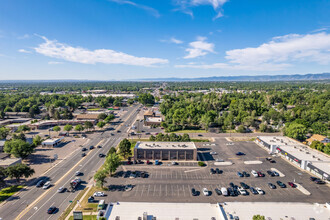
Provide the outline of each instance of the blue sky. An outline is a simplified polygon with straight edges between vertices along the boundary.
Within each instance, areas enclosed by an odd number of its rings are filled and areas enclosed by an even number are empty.
[[[11,79],[68,79],[115,80],[146,78],[226,76],[233,75],[258,75],[297,74],[329,72],[330,62],[330,1],[325,0],[195,0],[30,0],[2,0],[0,10],[0,80]]]

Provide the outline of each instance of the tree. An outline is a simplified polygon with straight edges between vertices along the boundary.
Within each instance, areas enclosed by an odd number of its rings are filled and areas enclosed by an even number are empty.
[[[65,129],[63,130],[68,132],[69,135],[69,133],[73,128],[73,126],[69,124],[65,125],[63,129]]]
[[[154,135],[151,135],[149,138],[150,141],[156,141],[156,139]]]
[[[245,133],[246,129],[245,129],[244,125],[239,125],[237,129],[237,132],[241,133]]]
[[[13,155],[17,158],[21,158],[24,159],[28,156],[34,152],[34,146],[20,139],[13,139],[9,141],[7,141],[5,142],[4,151]]]
[[[93,122],[87,121],[84,123],[86,129],[88,130],[94,127],[92,123]]]
[[[8,135],[10,130],[8,128],[4,127],[0,127],[0,139],[3,140],[1,139],[6,139],[6,138]]]
[[[294,123],[290,123],[285,129],[285,132],[284,132],[286,136],[302,141],[305,139],[307,131],[306,127],[304,125],[293,122]]]
[[[116,170],[119,167],[120,163],[120,159],[118,155],[114,152],[110,154],[106,157],[105,165],[104,163],[105,170],[110,174],[108,175],[112,175]]]
[[[325,146],[323,151],[325,151],[323,152],[329,155],[330,155],[330,143],[327,143],[326,146]]]
[[[96,172],[94,176],[94,180],[96,181],[97,185],[101,187],[102,189],[105,182],[106,184],[106,180],[105,180],[107,176],[107,174],[105,170],[100,170]]]
[[[265,216],[258,215],[254,215],[252,220],[265,220]]]
[[[54,126],[56,127],[53,127],[53,131],[60,132],[61,130],[62,129],[58,126]]]
[[[182,140],[182,141],[187,142],[191,141],[190,140],[190,139],[189,135],[185,133],[184,135],[183,133]]]
[[[109,114],[104,120],[107,124],[108,123],[116,118],[115,117],[113,114]]]
[[[128,99],[127,102],[128,105],[132,105],[134,102],[134,100],[132,99]]]
[[[17,139],[21,140],[25,142],[26,140],[25,134],[21,132],[21,134],[20,132],[17,136],[17,134],[13,134],[12,139]]]
[[[38,135],[36,135],[33,139],[33,144],[36,146],[40,145],[42,142],[42,138]]]
[[[76,125],[74,129],[75,129],[75,131],[81,132],[85,129],[84,128],[81,124],[77,124],[79,125]]]
[[[102,113],[98,115],[98,118],[99,120],[103,120],[108,116],[104,113]]]
[[[100,120],[97,124],[97,125],[99,128],[103,128],[106,124],[105,122],[101,121]]]
[[[116,153],[116,149],[113,147],[111,148],[110,149],[108,153],[108,155],[114,153]]]
[[[35,173],[34,169],[31,168],[25,164],[17,164],[13,166],[9,166],[5,171],[8,177],[13,179],[14,177],[18,183],[19,181],[20,183],[20,178],[24,176],[26,178],[30,177],[31,176]]]
[[[5,168],[1,167],[0,168],[0,187],[5,186],[3,185],[7,185],[5,183],[5,179],[7,175],[6,176],[6,172]]]
[[[30,131],[31,130],[30,127],[29,127],[26,125],[22,125],[20,126],[19,126],[16,132],[23,132],[23,133],[27,131]]]
[[[130,141],[125,138],[125,139],[122,140],[119,145],[119,150],[120,154],[122,154],[124,158],[128,158],[126,157],[129,156],[131,153],[131,145]]]

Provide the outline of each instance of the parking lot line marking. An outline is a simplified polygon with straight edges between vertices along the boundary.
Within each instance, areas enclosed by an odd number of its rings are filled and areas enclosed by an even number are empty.
[[[144,185],[143,185],[141,193],[141,197],[142,197],[144,189]]]
[[[230,159],[242,159],[240,158],[236,158],[238,157],[234,158],[227,158]]]
[[[172,184],[171,186],[171,195],[173,196],[174,195],[173,186]]]
[[[167,198],[167,183],[165,186],[166,191],[165,189],[166,195]]]
[[[159,196],[161,196],[162,190],[162,185],[160,183],[160,187]]]
[[[156,185],[154,185],[153,196],[155,196],[156,189]]]

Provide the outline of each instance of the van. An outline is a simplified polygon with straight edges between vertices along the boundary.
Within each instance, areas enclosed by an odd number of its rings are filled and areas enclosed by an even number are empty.
[[[97,210],[102,210],[103,209],[105,205],[105,201],[104,200],[100,200],[98,205]]]
[[[226,188],[224,187],[222,187],[221,190],[222,195],[227,196],[228,196],[228,192]]]

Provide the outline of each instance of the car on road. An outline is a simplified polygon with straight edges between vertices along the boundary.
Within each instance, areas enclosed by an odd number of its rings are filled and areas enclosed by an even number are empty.
[[[198,134],[199,137],[204,136],[202,134]]]
[[[79,171],[76,171],[75,176],[79,176],[84,174],[83,173]]]
[[[260,188],[258,187],[254,188],[257,190],[258,194],[262,195],[266,193]]]
[[[102,148],[102,146],[100,145],[98,145],[97,148]]]
[[[47,211],[48,214],[52,214],[56,212],[55,211],[58,209],[54,206],[51,206]]]
[[[254,177],[258,177],[258,173],[254,170],[252,170],[251,173]]]
[[[192,196],[197,196],[198,194],[198,192],[194,189],[196,188],[192,188],[191,191]]]
[[[130,184],[125,186],[125,191],[131,191],[133,188],[134,187]]]
[[[106,155],[102,153],[100,153],[99,156],[101,158],[105,157]]]
[[[240,177],[244,177],[244,176],[241,172],[237,172],[237,175]]]
[[[250,189],[251,193],[255,195],[258,194],[257,190],[252,187],[250,187]]]
[[[283,182],[279,181],[275,182],[282,188],[286,188],[286,186]]]
[[[82,153],[81,156],[84,157],[86,156],[86,153]]]
[[[292,188],[296,188],[298,186],[292,182],[288,182],[288,186],[289,184]]]
[[[246,154],[242,152],[241,152],[237,152],[236,155],[238,156],[242,156]]]
[[[220,190],[217,188],[215,188],[215,191],[217,195],[222,195],[221,190]]]
[[[223,187],[222,186],[221,191],[222,195],[227,196],[228,196],[228,193],[227,188]]]
[[[217,155],[217,152],[213,152],[215,151],[209,153],[212,155]]]
[[[41,187],[47,182],[44,180],[40,180],[36,185],[36,187]]]
[[[83,147],[85,148],[82,148],[82,152],[87,151],[87,148]]]
[[[57,191],[58,193],[62,193],[66,191],[66,188],[64,187],[60,187]]]
[[[207,188],[203,188],[203,193],[205,196],[209,196],[209,192]]]
[[[51,182],[49,181],[48,181],[43,185],[43,189],[47,189],[51,186]]]
[[[147,132],[144,134],[149,135],[150,135],[150,132]]]
[[[276,189],[276,186],[273,184],[272,183],[268,183],[268,185],[270,188],[271,189]]]
[[[105,196],[104,192],[96,192],[92,195],[95,197],[104,197]]]

